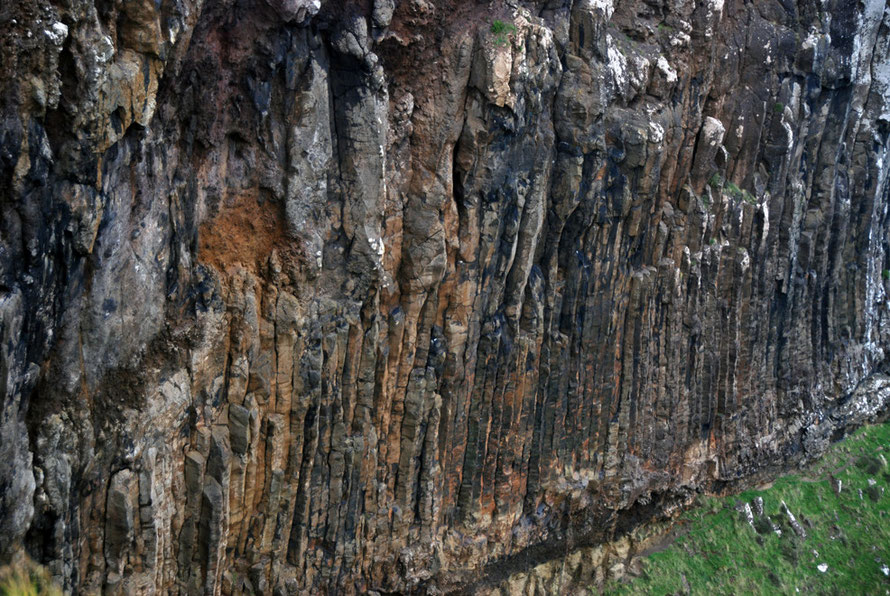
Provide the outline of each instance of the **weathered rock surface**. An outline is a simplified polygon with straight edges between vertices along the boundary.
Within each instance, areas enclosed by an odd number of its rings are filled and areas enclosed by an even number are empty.
[[[0,12],[0,561],[23,549],[46,565],[64,587],[83,593],[293,593],[486,589],[548,590],[548,578],[571,557],[623,566],[628,532],[670,511],[698,490],[720,488],[818,455],[835,434],[881,412],[890,399],[884,371],[890,339],[890,181],[890,14],[883,1],[555,0],[536,2],[225,0],[11,0]]]

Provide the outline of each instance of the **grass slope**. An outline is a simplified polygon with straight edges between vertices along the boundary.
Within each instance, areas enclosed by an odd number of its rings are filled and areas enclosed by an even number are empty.
[[[46,569],[29,560],[21,560],[11,565],[0,567],[0,596],[62,596],[62,592],[53,583]]]
[[[890,423],[866,427],[831,448],[823,458],[803,472],[778,479],[771,487],[722,498],[703,497],[699,505],[680,517],[681,535],[671,546],[644,559],[640,577],[608,585],[605,592],[615,594],[890,594],[890,491],[883,490],[890,485]],[[794,529],[782,507],[783,500],[807,536],[801,537]],[[747,502],[755,512],[751,525],[743,508]],[[756,498],[763,498],[763,516],[757,516]]]

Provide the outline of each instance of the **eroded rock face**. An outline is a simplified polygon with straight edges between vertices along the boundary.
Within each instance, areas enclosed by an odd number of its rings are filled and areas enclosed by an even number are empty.
[[[258,0],[13,1],[0,7],[0,395],[0,561],[23,549],[45,564],[64,587],[84,593],[338,593],[546,587],[568,552],[592,579],[587,559],[624,560],[627,532],[671,511],[699,490],[723,487],[818,455],[835,433],[880,413],[890,397],[882,372],[890,340],[888,222],[890,106],[890,14],[882,0],[773,2],[560,0],[520,3]]]

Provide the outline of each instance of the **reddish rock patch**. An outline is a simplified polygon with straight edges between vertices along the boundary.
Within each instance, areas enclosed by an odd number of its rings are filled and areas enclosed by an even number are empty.
[[[286,233],[283,216],[278,205],[272,201],[263,199],[257,189],[250,189],[234,197],[227,199],[217,214],[203,223],[199,231],[199,261],[212,266],[222,272],[234,265],[240,265],[254,272],[258,272],[275,247],[284,246]]]

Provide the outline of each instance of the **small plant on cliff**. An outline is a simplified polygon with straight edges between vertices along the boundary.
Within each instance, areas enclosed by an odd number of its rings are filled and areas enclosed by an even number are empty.
[[[742,200],[750,204],[756,204],[756,198],[748,191],[740,188],[732,182],[726,182],[725,191],[733,198],[737,200]]]
[[[494,36],[495,44],[499,46],[506,46],[508,43],[508,36],[517,32],[517,29],[515,25],[498,20],[494,20],[490,27],[490,31]]]
[[[711,205],[711,197],[709,193],[705,192],[699,198],[702,204],[705,208],[705,209],[709,209]]]

